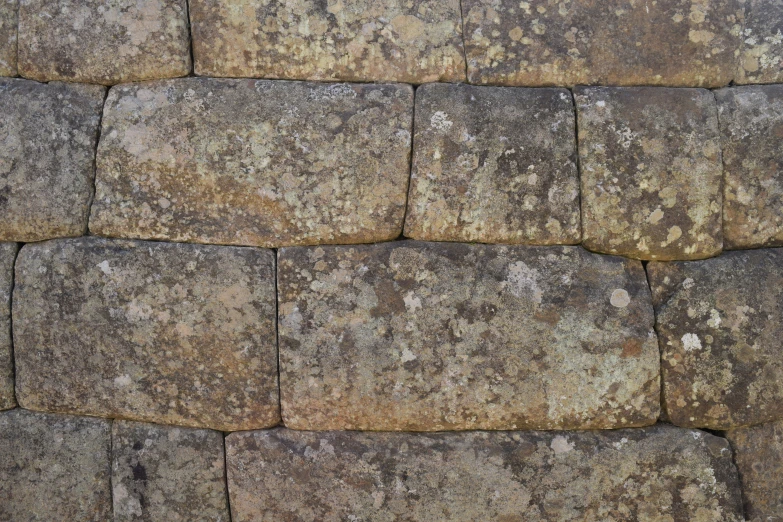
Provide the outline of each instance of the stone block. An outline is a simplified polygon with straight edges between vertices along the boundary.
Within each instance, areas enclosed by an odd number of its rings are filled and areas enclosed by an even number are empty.
[[[0,243],[0,410],[16,407],[14,388],[14,368],[11,332],[11,295],[14,279],[14,264],[18,248],[15,243]]]
[[[783,83],[783,0],[744,0],[745,7],[738,67],[735,79],[737,84],[752,84]]]
[[[17,26],[18,0],[0,0],[0,76],[17,76]]]

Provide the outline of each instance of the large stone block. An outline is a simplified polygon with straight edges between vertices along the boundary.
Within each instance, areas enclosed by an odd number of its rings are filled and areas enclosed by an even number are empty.
[[[260,249],[81,238],[23,246],[17,259],[13,306],[17,401],[28,409],[103,416],[229,431],[274,426],[279,420],[275,318],[274,258],[272,252]]]
[[[190,72],[191,66],[187,6],[186,0],[116,0],[109,2],[102,0],[20,0],[19,13],[19,72],[22,76],[40,81],[57,80],[111,85],[116,83],[183,76]]]
[[[575,95],[578,113],[578,136],[580,161],[583,232],[583,245],[592,250],[647,260],[700,259],[718,254],[722,249],[721,212],[722,165],[716,104],[712,92],[700,89],[639,88],[576,88]]]
[[[574,137],[574,113],[571,95],[566,89],[533,89],[432,84],[417,89],[416,100],[413,167],[404,235],[417,239],[495,243],[572,244],[580,242],[579,180],[576,163],[576,145]]]
[[[465,62],[463,49],[460,0],[342,0],[275,2],[252,0],[190,0],[193,29],[193,46],[196,74],[205,76],[278,78],[284,79],[367,81],[392,81],[418,84],[441,81],[465,81]]]
[[[738,84],[769,83],[783,83],[783,0],[744,0],[745,6],[745,16],[742,34],[738,68],[735,80]]]
[[[0,241],[17,241],[30,242],[59,237],[80,236],[86,232],[89,205],[93,190],[95,150],[105,92],[104,87],[54,82],[45,84],[19,79],[0,79],[0,201]]]
[[[18,0],[0,0],[0,76],[17,76],[17,22]]]
[[[398,238],[402,231],[408,182],[413,103],[412,87],[399,85],[357,85],[194,78],[114,87],[107,101],[97,162],[96,195],[89,228],[99,235],[148,239],[265,246],[328,243],[364,243]]]
[[[12,408],[16,405],[14,389],[14,366],[11,333],[11,295],[14,279],[14,264],[18,248],[15,243],[0,243],[0,410]]]
[[[282,412],[286,427],[313,430],[349,429],[434,431],[438,430],[564,428],[595,429],[654,424],[659,412],[659,359],[649,290],[640,262],[590,253],[578,247],[516,247],[408,241],[363,246],[290,248],[279,250],[279,333]]]
[[[656,312],[656,328],[660,341],[665,409],[672,422],[681,426],[723,429],[778,420],[783,420],[783,359],[781,355],[781,340],[783,336],[783,249],[727,252],[715,259],[694,262],[652,263],[647,266]]]
[[[739,49],[742,11],[738,0],[659,0],[652,2],[629,2],[625,0],[581,1],[555,2],[551,0],[466,0],[462,3],[465,14],[465,38],[469,80],[473,83],[531,86],[570,86],[581,84],[717,87],[726,85],[734,78],[735,51]]]

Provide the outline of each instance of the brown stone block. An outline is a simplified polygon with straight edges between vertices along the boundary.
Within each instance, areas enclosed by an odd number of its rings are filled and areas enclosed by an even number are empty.
[[[17,24],[18,0],[0,0],[0,76],[17,76]]]
[[[767,83],[783,83],[783,0],[745,0],[745,17],[741,39],[738,69],[736,75],[736,83],[740,84]]]
[[[16,405],[14,389],[14,369],[11,330],[11,295],[14,279],[14,263],[19,245],[12,243],[0,243],[0,410],[12,408]]]

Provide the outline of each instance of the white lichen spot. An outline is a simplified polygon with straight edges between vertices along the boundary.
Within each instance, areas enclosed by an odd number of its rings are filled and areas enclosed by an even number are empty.
[[[658,208],[652,212],[649,216],[647,220],[649,223],[653,224],[657,224],[664,216],[664,211],[659,208]]]
[[[448,114],[442,111],[437,111],[432,115],[431,120],[431,127],[441,131],[448,130],[454,123],[448,119]]]
[[[114,380],[115,385],[120,386],[118,387],[123,387],[131,385],[133,381],[132,380],[129,375],[125,374],[122,375],[117,377]]]
[[[686,278],[682,283],[683,288],[687,290],[688,289],[692,288],[695,284],[694,280],[691,278]]]
[[[596,102],[596,104],[597,106],[602,108],[606,106],[606,102],[602,100],[600,100]]]
[[[610,303],[614,306],[618,308],[623,308],[627,307],[630,302],[630,297],[628,293],[625,289],[615,289],[612,293],[610,299]]]
[[[416,359],[417,357],[408,347],[404,347],[401,352],[401,361],[404,363],[412,361]]]
[[[410,291],[403,299],[408,313],[415,313],[416,310],[422,308],[422,304],[420,298],[414,295],[413,291]]]
[[[555,453],[557,455],[570,452],[575,448],[574,444],[570,442],[567,437],[560,435],[554,437],[550,445],[551,448]]]
[[[718,328],[722,322],[719,313],[716,309],[710,309],[710,318],[707,322],[708,325],[713,328]]]
[[[681,340],[684,350],[687,351],[701,350],[702,346],[701,342],[699,338],[696,334],[692,333],[687,333],[682,336]]]
[[[113,270],[110,266],[108,260],[105,260],[95,266],[99,267],[104,274],[109,275],[113,272]]]
[[[522,261],[519,261],[509,265],[507,282],[510,283],[510,290],[516,297],[521,297],[525,294],[532,293],[532,299],[537,303],[542,303],[543,292],[539,286],[537,278],[538,273],[529,267]]]

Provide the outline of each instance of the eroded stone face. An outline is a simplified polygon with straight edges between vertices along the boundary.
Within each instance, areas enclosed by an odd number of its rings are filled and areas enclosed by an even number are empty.
[[[17,76],[17,22],[18,0],[0,0],[0,76]]]
[[[751,248],[783,245],[783,86],[779,85],[741,87],[718,90],[715,94],[718,102],[724,169],[723,235],[726,248]]]
[[[580,87],[575,90],[578,118],[578,135],[580,159],[583,243],[590,250],[649,260],[698,259],[717,255],[722,249],[721,214],[722,162],[715,100],[711,92],[701,89]]]
[[[533,89],[434,84],[420,87],[417,91],[413,168],[404,235],[417,239],[448,241],[473,241],[491,243],[574,244],[580,241],[579,183],[576,162],[576,146],[574,138],[574,112],[570,93],[564,89]]]
[[[58,237],[79,236],[86,232],[89,204],[93,188],[95,150],[105,91],[104,87],[56,82],[45,84],[19,79],[0,79],[0,158],[0,240],[29,242]]]
[[[659,361],[649,291],[640,262],[588,253],[579,247],[515,247],[408,241],[363,246],[290,248],[279,250],[279,333],[282,411],[286,427],[316,430],[348,429],[429,431],[473,429],[608,428],[654,424],[659,412]]]
[[[459,0],[329,0],[318,2],[299,0],[283,2],[260,2],[256,0],[194,0],[190,2],[196,74],[205,76],[278,78],[285,79],[367,81],[392,81],[410,83],[465,81],[465,65]]]
[[[19,13],[19,71],[22,76],[40,81],[57,80],[112,85],[116,83],[182,76],[189,74],[191,68],[186,0],[117,0],[110,2],[102,0],[20,0]]]
[[[745,0],[745,17],[742,34],[738,68],[736,78],[736,83],[741,84],[764,83],[783,83],[783,0]]]
[[[783,332],[783,249],[726,252],[718,258],[696,262],[650,263],[647,268],[653,293],[662,358],[662,372],[665,407],[672,422],[681,426],[725,429],[783,419],[783,361],[780,356],[780,345]]]
[[[273,426],[279,421],[275,319],[274,258],[272,252],[260,249],[79,238],[23,246],[17,261],[13,304],[17,399],[20,405],[29,409],[114,417],[228,431]]]
[[[0,410],[12,408],[16,405],[14,390],[14,369],[11,333],[11,292],[13,287],[14,273],[14,263],[18,248],[16,243],[0,243]]]
[[[325,243],[362,243],[394,239],[402,233],[409,171],[413,92],[409,85],[359,85],[194,78],[114,87],[108,96],[97,162],[96,194],[89,229],[99,235],[148,239],[267,246]]]

